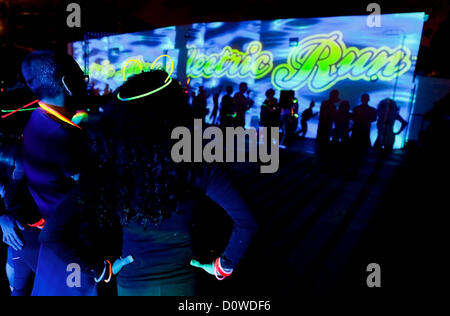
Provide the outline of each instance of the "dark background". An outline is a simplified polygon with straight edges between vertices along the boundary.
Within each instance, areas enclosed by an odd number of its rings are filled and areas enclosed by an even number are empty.
[[[242,0],[237,2],[197,0],[193,1],[175,0],[158,1],[152,0],[127,1],[111,0],[90,1],[86,0],[71,1],[49,0],[32,1],[28,0],[0,0],[0,52],[13,59],[21,59],[13,51],[23,49],[54,48],[65,49],[67,42],[83,39],[86,35],[91,37],[103,35],[132,32],[172,25],[190,24],[195,22],[234,21],[258,19],[267,19],[355,15],[368,15],[366,9],[369,1],[344,0],[340,1],[332,1],[248,0]],[[412,12],[424,11],[430,17],[425,23],[419,67],[419,71],[436,71],[448,75],[448,61],[441,59],[438,63],[427,55],[442,56],[449,28],[447,19],[449,11],[448,1],[442,0],[421,1],[417,0],[394,0],[390,1],[376,1],[381,7],[381,13]],[[67,4],[72,2],[80,3],[82,20],[81,28],[70,28],[66,26]],[[13,67],[14,63],[4,62],[9,59],[2,56],[1,73],[4,77],[9,67]]]

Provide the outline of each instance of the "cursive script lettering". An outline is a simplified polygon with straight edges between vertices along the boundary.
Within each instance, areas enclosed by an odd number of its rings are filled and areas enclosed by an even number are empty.
[[[307,37],[300,42],[298,46],[291,50],[287,59],[287,63],[279,65],[273,70],[271,79],[273,85],[279,89],[288,89],[297,90],[306,85],[312,92],[320,92],[328,89],[343,79],[370,81],[377,78],[386,82],[404,74],[411,66],[411,53],[407,47],[397,47],[392,49],[384,46],[378,48],[370,47],[359,49],[355,47],[347,47],[343,41],[343,36],[341,32],[335,31],[328,34],[320,34]]]

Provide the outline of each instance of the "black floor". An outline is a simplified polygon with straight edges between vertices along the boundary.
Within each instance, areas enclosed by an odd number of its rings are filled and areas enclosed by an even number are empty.
[[[448,181],[448,170],[441,169],[445,161],[412,149],[392,152],[388,156],[372,150],[362,157],[354,155],[345,148],[333,147],[324,152],[318,152],[313,140],[299,140],[281,153],[280,168],[276,174],[258,174],[259,169],[251,165],[236,165],[235,179],[251,202],[256,215],[262,226],[251,250],[242,264],[240,273],[236,273],[233,280],[229,280],[229,287],[217,287],[222,294],[233,293],[268,295],[286,295],[309,294],[320,295],[363,294],[372,295],[377,289],[394,295],[422,289],[427,283],[430,287],[437,278],[426,277],[438,263],[434,261],[442,238],[433,235],[443,234],[444,230],[438,230],[445,207],[443,201],[447,199],[442,186],[437,180]],[[366,281],[369,274],[366,270],[369,263],[378,263],[381,268],[381,289],[368,288]]]
[[[448,171],[441,168],[444,161],[409,150],[395,151],[387,156],[371,151],[363,157],[356,156],[341,148],[332,148],[325,152],[317,152],[314,141],[308,140],[297,140],[286,150],[280,151],[280,170],[274,174],[260,174],[257,164],[240,163],[231,167],[232,176],[250,203],[261,228],[246,256],[232,277],[220,283],[204,274],[202,294],[241,295],[298,295],[306,293],[318,295],[330,295],[347,293],[370,294],[377,290],[393,293],[415,290],[437,280],[443,264],[435,257],[439,252],[445,230],[443,215],[449,208],[442,203],[448,199],[447,185],[441,185],[438,179],[448,181]],[[369,273],[366,269],[369,263],[378,263],[381,268],[381,289],[368,288],[365,281]],[[2,295],[8,292],[2,268],[1,273]]]

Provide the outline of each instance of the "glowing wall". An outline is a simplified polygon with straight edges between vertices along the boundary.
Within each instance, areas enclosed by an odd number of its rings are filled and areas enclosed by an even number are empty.
[[[269,88],[295,90],[300,104],[300,112],[306,108],[311,100],[315,100],[317,112],[322,100],[326,99],[331,89],[339,89],[341,99],[349,100],[352,108],[359,104],[360,95],[365,92],[369,93],[371,98],[370,104],[375,107],[381,99],[388,97],[394,98],[400,107],[400,113],[403,118],[409,119],[414,100],[412,93],[414,85],[413,78],[425,13],[382,14],[380,27],[367,27],[367,16],[357,16],[293,19],[265,21],[260,20],[228,23],[198,23],[190,25],[166,27],[150,31],[112,36],[88,41],[74,43],[74,56],[83,69],[87,60],[89,74],[101,90],[107,82],[112,89],[123,83],[122,68],[129,59],[138,59],[146,70],[153,60],[161,54],[169,54],[174,59],[175,65],[174,77],[186,84],[187,77],[191,78],[189,85],[195,92],[201,84],[213,94],[221,88],[221,97],[225,92],[226,85],[233,85],[236,93],[239,82],[246,81],[251,91],[250,97],[255,100],[255,106],[247,113],[247,125],[257,125],[261,105],[265,97],[264,92]],[[125,70],[126,76],[140,72],[140,67],[135,63],[129,63]],[[311,120],[307,137],[316,137],[317,117]],[[406,131],[396,138],[395,148],[399,148],[407,138]],[[371,139],[376,140],[376,129],[373,124]],[[167,59],[161,60],[160,66],[168,68]],[[212,96],[207,100],[212,110]]]

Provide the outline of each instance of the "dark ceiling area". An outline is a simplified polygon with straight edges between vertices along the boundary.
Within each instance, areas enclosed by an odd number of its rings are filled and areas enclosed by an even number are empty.
[[[36,1],[28,0],[0,0],[0,35],[3,43],[12,42],[18,45],[32,48],[56,45],[60,42],[65,42],[82,39],[84,32],[124,33],[151,29],[165,26],[187,24],[195,22],[228,21],[298,17],[334,16],[345,15],[362,15],[367,14],[366,8],[370,2],[350,0],[326,2],[314,1],[309,2],[286,0],[260,0],[218,1],[195,0],[191,1],[173,0],[139,0],[135,1],[111,0],[79,0],[75,1],[47,0]],[[381,13],[410,12],[424,11],[431,16],[428,24],[440,23],[448,13],[448,1],[436,0],[425,1],[413,0],[406,1],[394,0],[392,1],[378,1],[381,8]],[[78,3],[81,8],[81,28],[69,28],[66,24],[67,14],[66,9],[69,3]]]
[[[65,0],[43,0],[39,1],[25,0],[0,0],[0,50],[1,64],[4,74],[11,71],[5,71],[18,63],[10,62],[11,58],[18,59],[27,52],[36,49],[58,49],[65,50],[68,42],[82,40],[86,34],[91,37],[140,31],[166,26],[187,24],[197,22],[227,21],[328,16],[355,15],[369,14],[366,9],[369,2],[350,0],[327,2],[314,1],[270,0],[250,0],[228,1],[197,0],[193,1],[177,0],[139,0],[135,1],[113,0]],[[423,11],[430,16],[425,24],[422,46],[428,48],[435,37],[445,39],[448,35],[448,21],[444,23],[448,15],[449,7],[447,0],[431,0],[427,1],[417,0],[392,0],[390,1],[377,1],[380,5],[382,13],[411,12]],[[68,13],[66,9],[69,3],[79,3],[81,10],[81,28],[69,28],[66,23]],[[441,45],[434,45],[436,51],[440,50]],[[432,64],[424,67],[432,68]]]

